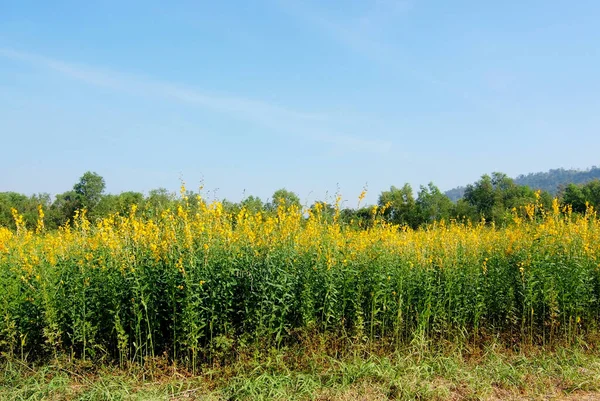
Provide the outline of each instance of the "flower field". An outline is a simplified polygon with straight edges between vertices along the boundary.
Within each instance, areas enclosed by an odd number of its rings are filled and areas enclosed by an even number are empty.
[[[152,218],[144,217],[133,208],[128,216],[115,215],[95,222],[88,221],[83,211],[70,225],[55,231],[45,231],[41,208],[37,229],[26,229],[15,210],[16,232],[0,227],[0,351],[18,356],[71,354],[84,359],[106,357],[123,362],[161,355],[193,365],[213,351],[256,341],[277,345],[287,342],[299,331],[329,332],[361,341],[383,341],[404,344],[417,337],[467,340],[493,336],[512,343],[551,343],[560,339],[570,341],[597,329],[600,317],[600,223],[592,208],[584,215],[573,214],[555,201],[551,211],[534,204],[515,212],[512,223],[505,227],[457,222],[440,222],[418,231],[385,223],[378,208],[373,208],[374,224],[368,228],[340,222],[339,211],[328,217],[317,207],[308,211],[282,207],[273,213],[249,213],[245,208],[235,215],[225,213],[221,204],[183,198],[177,210],[166,210]]]

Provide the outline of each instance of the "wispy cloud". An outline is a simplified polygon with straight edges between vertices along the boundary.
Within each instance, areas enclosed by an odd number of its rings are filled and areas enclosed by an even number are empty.
[[[375,14],[370,14],[364,15],[357,20],[341,22],[333,19],[318,10],[311,8],[300,2],[295,0],[274,0],[278,5],[289,14],[305,21],[313,25],[344,46],[362,55],[380,62],[390,62],[389,57],[393,50],[390,46],[382,42],[370,39],[369,35],[363,29],[359,29],[359,25],[372,25],[374,22]]]
[[[143,97],[151,96],[162,99],[184,103],[221,113],[266,127],[280,133],[294,135],[307,139],[331,144],[339,149],[347,151],[387,152],[391,146],[391,142],[372,139],[366,139],[351,135],[341,133],[334,127],[339,123],[326,114],[306,112],[250,98],[206,93],[187,86],[136,75],[58,60],[40,55],[0,47],[0,57],[29,64],[59,73],[67,78],[85,83],[89,85],[107,88],[117,92]]]
[[[356,53],[395,72],[401,72],[424,83],[433,86],[485,108],[490,108],[478,97],[464,89],[434,75],[421,68],[415,68],[415,60],[411,60],[410,56],[402,53],[401,49],[377,38],[374,30],[380,30],[389,25],[401,23],[402,16],[407,15],[416,6],[412,0],[371,0],[365,1],[372,7],[364,14],[356,18],[333,18],[317,8],[312,8],[305,3],[297,0],[274,0],[279,7],[290,15],[305,21],[320,30],[339,44]]]

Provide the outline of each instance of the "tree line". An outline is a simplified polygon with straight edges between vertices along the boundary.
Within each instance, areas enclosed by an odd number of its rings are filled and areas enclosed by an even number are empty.
[[[600,179],[600,167],[593,166],[585,170],[573,169],[563,169],[565,168],[552,169],[546,172],[530,173],[526,175],[522,174],[513,179],[517,185],[528,186],[533,189],[538,189],[548,192],[553,196],[561,196],[569,184],[586,184],[591,181]],[[444,192],[449,196],[451,200],[456,201],[464,196],[465,188],[463,185]]]
[[[483,220],[501,225],[510,222],[515,210],[520,211],[522,206],[539,202],[547,209],[551,208],[553,196],[550,192],[541,190],[535,191],[527,185],[520,185],[503,173],[496,172],[489,175],[484,175],[476,182],[465,187],[462,197],[455,202],[432,183],[420,187],[416,194],[408,183],[400,187],[391,186],[389,190],[382,191],[378,198],[376,211],[372,205],[354,208],[342,207],[337,215],[341,221],[361,227],[369,227],[378,214],[389,222],[416,229],[441,220],[448,221],[452,219],[476,222]],[[136,213],[149,218],[157,216],[166,209],[174,210],[183,201],[181,197],[162,188],[152,190],[146,194],[130,191],[114,194],[105,194],[105,179],[96,173],[87,171],[74,185],[72,189],[56,196],[53,201],[49,194],[37,194],[29,196],[14,192],[0,192],[0,226],[15,228],[13,210],[17,210],[28,227],[36,227],[38,217],[38,207],[42,206],[45,216],[45,228],[56,229],[72,220],[78,210],[86,210],[87,217],[92,221],[113,214],[130,214],[132,205],[138,205]],[[239,202],[221,201],[225,212],[236,215],[243,208],[251,212],[275,213],[280,205],[301,207],[299,195],[285,189],[279,189],[272,194],[270,201],[264,202],[260,197],[250,196]],[[557,195],[562,205],[570,205],[575,213],[584,213],[589,205],[600,208],[600,180],[596,179],[583,184],[567,184]],[[334,219],[337,209],[330,203],[318,201],[309,206],[312,211],[319,210],[322,217]],[[191,190],[185,194],[187,205],[192,208],[197,207],[204,201]]]

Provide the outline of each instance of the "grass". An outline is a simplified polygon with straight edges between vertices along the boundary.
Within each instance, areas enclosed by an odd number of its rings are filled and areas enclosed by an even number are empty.
[[[460,346],[455,343],[436,344],[429,342],[415,343],[392,352],[384,345],[371,344],[351,345],[332,337],[312,336],[310,340],[280,349],[260,350],[253,346],[237,353],[234,360],[224,364],[218,360],[203,364],[200,370],[195,374],[161,357],[146,361],[144,366],[136,364],[120,367],[103,364],[96,366],[81,360],[58,359],[36,366],[9,359],[3,361],[0,380],[0,400],[194,400],[388,400],[541,400],[600,399],[600,350],[584,342],[575,345],[546,347],[536,346],[514,350],[492,341],[476,346]]]

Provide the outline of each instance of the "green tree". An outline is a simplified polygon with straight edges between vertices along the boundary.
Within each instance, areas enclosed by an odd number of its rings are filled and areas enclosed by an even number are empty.
[[[582,185],[570,184],[563,189],[561,198],[564,204],[570,204],[574,212],[585,213],[588,203],[596,208],[600,207],[600,180],[594,180]]]
[[[492,212],[496,203],[496,197],[493,183],[492,182],[492,178],[486,174],[481,177],[481,179],[474,184],[469,184],[465,189],[464,198],[467,203],[475,208],[475,212],[480,216],[490,220],[492,216]]]
[[[157,216],[163,211],[167,209],[174,209],[176,205],[176,195],[170,192],[164,188],[159,188],[150,190],[144,202],[144,210],[147,216]]]
[[[384,218],[390,222],[401,225],[405,224],[415,228],[420,224],[416,202],[410,184],[406,183],[402,188],[391,186],[389,191],[383,191],[380,195],[378,201],[378,205],[382,207],[386,207],[384,213]]]
[[[583,185],[584,193],[587,201],[597,209],[600,207],[600,180],[596,179]]]
[[[476,220],[480,217],[477,212],[476,208],[463,198],[461,198],[454,204],[451,212],[451,216],[456,219],[460,221],[464,221],[469,220],[471,221]]]
[[[96,207],[96,217],[105,217],[112,213],[118,213],[122,215],[126,215],[130,212],[132,205],[142,206],[144,201],[144,197],[142,193],[129,191],[117,195],[107,194],[102,196],[101,200]]]
[[[323,201],[316,201],[311,205],[310,209],[315,216],[318,209],[320,215],[323,220],[331,222],[334,220],[335,213],[336,213],[334,205],[327,203]]]
[[[289,207],[294,206],[300,208],[301,204],[298,195],[291,191],[289,191],[283,188],[274,192],[271,198],[271,202],[266,206],[270,210],[277,210],[279,206]]]
[[[78,195],[73,191],[68,191],[56,196],[55,199],[50,208],[48,219],[52,226],[57,227],[64,225],[73,218],[75,211],[81,207]]]
[[[483,175],[480,180],[474,184],[466,186],[464,197],[465,201],[473,207],[478,217],[501,224],[507,222],[510,216],[510,211],[514,208],[518,209],[527,204],[536,203],[537,199],[534,191],[530,188],[526,186],[518,185],[504,173],[494,172],[491,176],[487,175]],[[551,196],[545,192],[541,198],[545,207],[549,207],[551,203]]]
[[[96,209],[101,200],[104,195],[105,185],[104,179],[96,173],[87,171],[74,186],[72,190],[57,195],[50,209],[50,214],[48,219],[53,226],[60,226],[73,219],[76,210],[86,209],[88,218],[92,219],[101,216]]]
[[[238,214],[241,210],[241,204],[239,203],[230,201],[226,199],[222,199],[221,202],[223,209],[226,213],[234,216],[234,217],[238,215]]]
[[[264,204],[262,200],[258,197],[256,197],[251,195],[241,201],[241,206],[245,208],[250,213],[256,213],[264,210],[265,205]]]
[[[23,194],[12,192],[0,192],[0,225],[15,229],[15,224],[12,212],[13,208],[17,210],[19,214],[23,215],[24,222],[28,228],[32,229],[36,227],[38,216],[38,205],[41,205],[47,214],[50,203],[50,194],[36,194],[29,197]]]
[[[366,229],[372,227],[374,223],[375,219],[375,215],[373,213],[373,207],[362,207],[358,209],[345,208],[340,211],[340,221],[353,227],[358,228]]]
[[[87,209],[89,214],[93,213],[94,209],[98,204],[102,198],[105,188],[105,180],[99,175],[97,173],[88,171],[78,180],[80,181],[73,186],[73,191],[77,196],[80,204],[79,207]]]
[[[419,220],[419,224],[429,223],[443,219],[448,220],[451,216],[453,204],[449,197],[440,191],[433,183],[429,183],[427,187],[421,186],[417,197],[416,204],[418,210]]]

